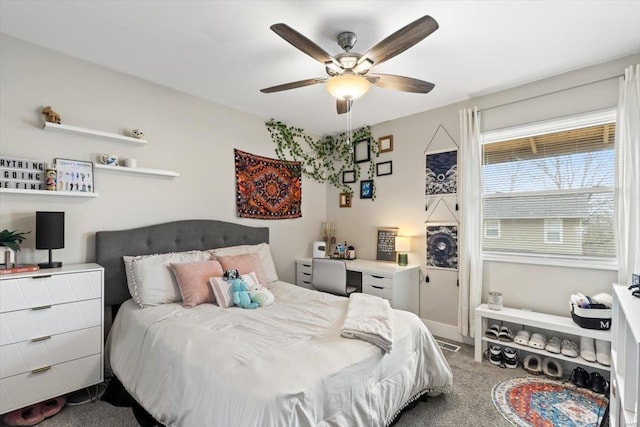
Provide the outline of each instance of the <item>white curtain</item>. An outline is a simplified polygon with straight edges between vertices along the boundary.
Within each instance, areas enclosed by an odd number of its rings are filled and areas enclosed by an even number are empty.
[[[631,283],[631,273],[640,274],[640,64],[626,68],[624,78],[620,78],[620,84],[616,131],[616,195],[615,225],[618,261],[618,283],[627,284]]]
[[[461,224],[459,250],[460,255],[459,272],[460,276],[458,325],[460,333],[464,336],[474,337],[474,310],[481,303],[483,266],[482,261],[482,196],[481,163],[480,116],[476,108],[472,109],[464,109],[460,111],[461,146],[460,165],[460,178],[459,187],[461,198]]]

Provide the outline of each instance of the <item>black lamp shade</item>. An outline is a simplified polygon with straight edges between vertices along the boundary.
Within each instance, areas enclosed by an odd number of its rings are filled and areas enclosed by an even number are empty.
[[[49,252],[49,262],[37,264],[42,268],[51,268],[62,267],[62,262],[52,262],[52,249],[57,249],[64,248],[64,212],[52,212],[36,211],[36,249],[47,249]]]

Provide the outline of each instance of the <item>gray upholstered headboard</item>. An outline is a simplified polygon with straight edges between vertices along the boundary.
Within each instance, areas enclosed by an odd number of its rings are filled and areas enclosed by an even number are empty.
[[[96,262],[104,267],[105,291],[105,331],[110,327],[112,308],[131,298],[127,286],[126,276],[122,257],[126,255],[132,256],[193,250],[201,250],[248,244],[269,243],[269,227],[254,227],[214,220],[183,220],[125,230],[109,231],[100,231],[96,233]]]

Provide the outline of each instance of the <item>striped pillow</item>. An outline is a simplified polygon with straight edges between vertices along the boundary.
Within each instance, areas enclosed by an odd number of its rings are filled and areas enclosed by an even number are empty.
[[[232,294],[230,287],[230,282],[225,281],[222,277],[209,277],[209,283],[215,297],[215,303],[220,307],[225,308],[229,307],[233,305]]]

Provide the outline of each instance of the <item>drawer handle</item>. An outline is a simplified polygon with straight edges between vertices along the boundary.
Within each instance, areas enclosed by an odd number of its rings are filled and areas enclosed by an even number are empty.
[[[51,338],[51,336],[44,336],[42,337],[34,338],[30,341],[33,342],[37,342],[46,340]]]
[[[381,287],[372,285],[370,286],[376,289],[380,289],[381,290],[385,288],[383,287]]]
[[[31,371],[32,375],[33,374],[44,372],[49,370],[50,368],[51,370],[51,366],[47,366],[39,368],[38,368]]]
[[[43,306],[33,307],[32,310],[40,310],[47,309],[51,308],[51,305],[47,305]]]
[[[309,276],[312,274],[310,273],[304,273],[304,272],[301,274]]]
[[[384,277],[385,276],[371,275],[371,277],[378,279],[383,279]]]
[[[51,275],[40,275],[38,276],[33,276],[32,279],[34,279],[49,278],[53,276]]]
[[[311,282],[305,281],[302,282],[306,284],[311,284]]]
[[[313,266],[310,264],[301,264],[305,267],[309,267],[309,268]]]

